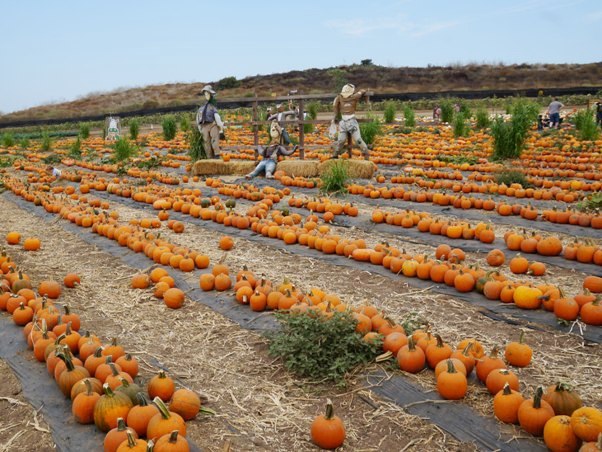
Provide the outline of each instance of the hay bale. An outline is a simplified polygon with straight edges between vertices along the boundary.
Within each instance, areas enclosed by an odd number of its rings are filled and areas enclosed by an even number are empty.
[[[357,160],[353,159],[351,160],[340,160],[346,163],[348,171],[349,178],[354,179],[368,179],[372,178],[376,170],[376,166],[373,162],[364,160]],[[329,169],[331,165],[335,162],[339,160],[327,160],[319,165],[319,174],[321,175]]]
[[[222,175],[244,175],[252,171],[255,167],[256,163],[252,161],[235,161],[225,162],[220,159],[205,159],[197,161],[193,165],[191,171],[191,176]]]
[[[284,160],[278,163],[276,169],[280,171],[284,171],[288,175],[292,177],[298,176],[307,177],[317,177],[319,173],[318,169],[319,165],[319,162],[314,160],[302,160],[292,159],[290,160]]]

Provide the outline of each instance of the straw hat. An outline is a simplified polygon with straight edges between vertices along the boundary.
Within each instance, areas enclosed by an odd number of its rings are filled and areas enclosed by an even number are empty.
[[[347,84],[342,88],[341,92],[341,96],[344,98],[347,98],[353,95],[355,91],[355,86],[352,84]]]
[[[206,85],[202,88],[201,93],[202,95],[204,92],[208,92],[213,95],[217,94],[216,93],[216,91],[214,91],[211,85]]]

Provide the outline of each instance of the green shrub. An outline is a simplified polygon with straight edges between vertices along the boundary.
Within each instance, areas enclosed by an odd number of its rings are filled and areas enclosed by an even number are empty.
[[[347,77],[347,73],[343,70],[339,68],[332,68],[327,71],[327,73],[331,78],[332,86],[336,93],[339,93],[343,87],[348,83]]]
[[[582,140],[587,140],[592,141],[597,140],[599,135],[599,131],[595,119],[595,110],[589,109],[584,109],[577,112],[574,118],[574,121],[577,132],[578,137]]]
[[[410,105],[405,105],[404,108],[404,125],[407,127],[414,127],[416,124],[415,117],[415,113],[413,109]]]
[[[504,184],[508,186],[512,184],[518,183],[524,188],[528,188],[532,186],[527,180],[526,176],[522,172],[515,170],[510,170],[506,169],[496,174],[496,180],[497,184]]]
[[[320,108],[320,104],[315,101],[313,101],[309,103],[307,108],[307,112],[309,119],[314,120],[316,120]]]
[[[376,137],[382,133],[381,123],[377,120],[373,118],[369,121],[360,123],[360,130],[362,138],[367,145],[372,145]]]
[[[43,151],[47,151],[51,150],[52,146],[52,142],[50,137],[45,131],[42,136],[41,147],[41,148]]]
[[[346,188],[349,177],[348,164],[345,160],[335,160],[321,176],[321,191],[325,193],[347,193],[347,188]]]
[[[117,162],[122,162],[134,156],[137,152],[137,148],[127,139],[122,137],[113,145],[114,152],[114,160]]]
[[[25,149],[29,148],[30,144],[30,142],[28,138],[22,138],[19,142],[19,146],[20,148],[25,150]]]
[[[81,158],[82,153],[81,150],[81,142],[79,136],[78,136],[75,141],[75,142],[70,145],[69,152],[69,156],[73,158]]]
[[[237,87],[240,86],[240,81],[238,81],[236,77],[232,76],[228,76],[230,77],[225,77],[218,81],[216,85],[216,90],[232,89]]]
[[[451,124],[453,122],[454,114],[454,106],[452,102],[448,100],[444,100],[440,105],[441,109],[441,121],[447,123]]]
[[[303,129],[305,134],[312,133],[314,130],[314,125],[312,124],[303,124]],[[291,142],[293,141],[292,137],[289,138],[291,138]]]
[[[139,134],[139,130],[140,126],[138,119],[134,119],[130,121],[129,125],[129,129],[130,139],[133,140],[137,140]]]
[[[188,132],[190,128],[190,119],[188,115],[185,114],[181,116],[180,121],[180,130],[184,132]]]
[[[162,122],[163,134],[165,141],[171,141],[176,136],[177,130],[177,125],[175,117],[171,115],[167,115],[169,116],[165,116]]]
[[[15,145],[15,140],[13,134],[7,132],[3,134],[2,138],[2,142],[3,146],[7,147],[11,147]]]
[[[281,325],[281,329],[270,337],[269,353],[282,359],[286,368],[297,375],[321,381],[325,380],[334,382],[340,385],[345,385],[345,376],[359,366],[373,360],[379,354],[382,341],[371,343],[364,341],[361,335],[355,331],[357,322],[349,312],[336,312],[330,317],[313,313],[278,313],[274,314]]]
[[[539,110],[539,105],[526,101],[519,101],[514,103],[512,110],[512,116],[510,120],[506,122],[499,115],[493,122],[491,128],[491,133],[494,143],[494,152],[492,158],[495,160],[514,159],[520,157],[522,151],[531,125],[536,121]]]
[[[207,157],[203,145],[202,136],[197,127],[192,127],[189,131],[187,135],[189,146],[189,156],[191,157],[191,161],[194,162],[200,159],[206,159]]]
[[[460,113],[462,113],[466,119],[471,118],[472,116],[472,112],[467,102],[461,102],[460,105]]]
[[[578,209],[584,211],[599,212],[602,208],[602,192],[596,192],[587,196],[587,197],[577,204]]]
[[[385,103],[384,113],[383,114],[384,122],[388,124],[390,124],[394,122],[395,121],[396,107],[394,102],[388,102]]]
[[[453,132],[455,138],[464,137],[468,136],[469,131],[469,127],[465,119],[464,114],[460,112],[455,117],[453,123]]]
[[[90,133],[90,128],[88,124],[81,124],[79,130],[79,135],[82,139],[86,139],[89,137]]]
[[[489,127],[491,122],[490,120],[488,111],[485,109],[478,109],[476,115],[476,127],[480,129],[484,129]]]

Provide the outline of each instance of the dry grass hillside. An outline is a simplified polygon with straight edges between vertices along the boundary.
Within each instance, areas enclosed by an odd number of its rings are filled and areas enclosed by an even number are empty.
[[[598,86],[602,79],[602,62],[586,64],[567,64],[475,65],[416,68],[408,67],[395,68],[372,65],[356,65],[325,69],[310,69],[276,74],[251,76],[240,80],[228,80],[214,81],[213,85],[219,87],[221,98],[252,96],[254,92],[260,95],[285,94],[292,89],[299,89],[306,93],[330,93],[338,83],[347,80],[359,86],[383,93],[465,90],[552,88]],[[73,101],[39,106],[1,116],[0,121],[75,117],[139,109],[193,104],[200,101],[198,94],[204,82],[154,85],[92,94]]]

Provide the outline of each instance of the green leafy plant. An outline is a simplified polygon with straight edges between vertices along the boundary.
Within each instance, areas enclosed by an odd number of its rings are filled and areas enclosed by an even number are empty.
[[[390,124],[394,122],[395,120],[396,110],[396,106],[394,102],[389,101],[385,103],[385,106],[383,114],[383,118],[385,123]]]
[[[61,156],[53,153],[43,158],[42,161],[46,164],[52,165],[53,164],[57,164],[61,162]]]
[[[522,151],[531,125],[536,121],[539,110],[539,105],[530,102],[519,100],[512,105],[512,116],[510,121],[506,121],[501,117],[498,116],[492,123],[491,128],[491,133],[494,143],[494,152],[492,158],[495,160],[514,159],[520,157]]]
[[[313,101],[308,104],[307,111],[308,117],[312,120],[316,120],[320,108],[320,104],[315,101]]]
[[[136,119],[134,119],[129,122],[129,128],[130,138],[131,140],[135,140],[138,138],[140,125],[139,121]]]
[[[321,177],[321,191],[325,193],[346,193],[348,188],[346,188],[349,178],[348,163],[343,160],[336,160],[331,162],[326,170]]]
[[[14,134],[6,132],[8,133],[4,133],[2,137],[2,144],[6,147],[11,147],[15,145],[15,140],[13,135]]]
[[[70,157],[79,159],[82,155],[81,148],[81,142],[79,136],[78,136],[75,141],[70,145],[69,150],[69,155]]]
[[[206,159],[207,157],[203,146],[203,142],[201,134],[196,127],[192,127],[189,131],[187,135],[189,146],[189,156],[191,157],[191,161],[194,162],[201,159]]]
[[[525,175],[521,171],[513,170],[506,169],[496,174],[496,182],[499,184],[504,184],[508,186],[515,183],[520,184],[524,188],[528,188],[532,186],[528,181]]]
[[[404,125],[407,127],[415,127],[416,124],[415,115],[414,109],[409,105],[405,105],[404,108]]]
[[[415,331],[419,329],[425,329],[428,325],[428,321],[421,316],[421,315],[416,312],[410,312],[405,316],[399,324],[404,328],[404,330],[409,337]]]
[[[153,169],[159,167],[160,162],[158,158],[156,156],[152,156],[150,159],[137,162],[136,165],[138,168],[145,169]]]
[[[372,344],[363,340],[361,335],[355,331],[357,323],[349,312],[335,312],[329,317],[312,313],[276,313],[275,315],[281,325],[281,329],[270,337],[269,351],[271,355],[281,358],[288,370],[300,376],[314,379],[331,381],[341,385],[345,385],[345,376],[359,366],[369,362],[378,355],[382,344],[379,340]]]
[[[19,142],[19,147],[24,150],[28,148],[30,146],[30,142],[28,138],[21,138]]]
[[[90,128],[88,124],[81,124],[79,128],[79,135],[82,139],[86,139],[89,137],[90,133]]]
[[[188,132],[190,128],[190,119],[188,115],[187,114],[183,114],[180,119],[180,130],[184,132]]]
[[[451,124],[453,122],[454,114],[454,106],[452,102],[448,100],[444,100],[440,105],[441,109],[441,121],[447,123]]]
[[[171,115],[166,115],[162,122],[163,134],[165,141],[169,141],[176,137],[177,129],[177,125],[175,117]]]
[[[476,127],[479,129],[484,129],[489,127],[491,122],[490,120],[488,111],[486,109],[480,108],[482,109],[477,110],[476,117]]]
[[[136,154],[138,149],[127,139],[122,137],[113,145],[114,152],[114,160],[117,162],[122,162],[130,158]]]
[[[6,168],[11,167],[14,162],[16,158],[15,156],[0,156],[0,168]]]
[[[469,127],[465,119],[464,113],[459,112],[455,117],[452,123],[454,136],[455,138],[464,137],[468,136],[469,131]]]
[[[578,209],[584,211],[598,211],[602,210],[602,192],[595,192],[588,196],[577,204]]]
[[[380,122],[374,118],[369,118],[369,121],[360,123],[360,131],[363,141],[368,145],[372,145],[374,142],[376,137],[382,134],[382,128]]]
[[[574,117],[574,121],[577,132],[578,137],[582,140],[588,140],[592,141],[597,140],[599,135],[599,131],[595,121],[595,114],[594,110],[587,108],[589,109],[584,109],[577,112]]]
[[[52,142],[50,137],[45,131],[42,136],[41,147],[42,150],[45,151],[49,151],[52,147]]]

